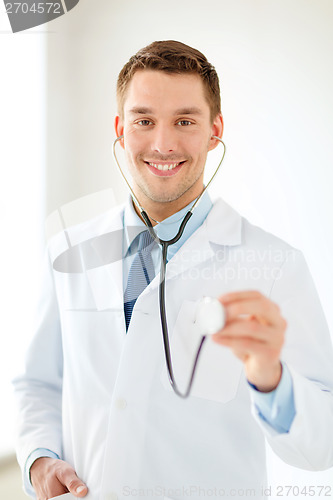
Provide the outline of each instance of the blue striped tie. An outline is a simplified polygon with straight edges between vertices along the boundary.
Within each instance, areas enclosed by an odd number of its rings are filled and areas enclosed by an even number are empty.
[[[124,296],[124,309],[126,325],[126,332],[128,329],[133,309],[136,301],[139,296],[152,280],[155,276],[155,272],[151,254],[152,248],[156,245],[148,230],[145,230],[136,237],[132,244],[138,239],[138,250],[130,268],[127,285]]]

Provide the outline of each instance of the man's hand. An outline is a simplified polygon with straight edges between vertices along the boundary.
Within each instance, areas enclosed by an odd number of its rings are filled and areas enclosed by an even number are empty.
[[[37,500],[46,500],[70,492],[75,496],[81,498],[87,495],[88,489],[86,485],[78,478],[73,468],[67,463],[61,460],[45,457],[41,457],[34,462],[30,469],[31,482],[37,496]]]
[[[223,329],[214,334],[211,338],[218,343],[230,347],[236,356],[244,363],[245,373],[248,381],[256,386],[261,392],[269,392],[276,388],[281,378],[282,370],[280,359],[280,355],[284,340],[284,335],[287,325],[285,319],[281,316],[279,308],[275,303],[257,291],[244,291],[222,295],[219,299],[226,311],[226,323]]]

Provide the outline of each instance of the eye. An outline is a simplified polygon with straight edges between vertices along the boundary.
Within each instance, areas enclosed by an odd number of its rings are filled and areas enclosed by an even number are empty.
[[[153,123],[150,120],[144,119],[139,121],[136,123],[142,126],[147,126]]]
[[[177,126],[179,124],[182,126],[188,126],[192,124],[192,122],[187,120],[181,120],[177,122]]]

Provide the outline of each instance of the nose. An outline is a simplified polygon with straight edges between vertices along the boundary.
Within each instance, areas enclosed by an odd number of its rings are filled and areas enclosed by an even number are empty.
[[[154,133],[152,138],[151,147],[152,151],[157,152],[161,154],[169,154],[176,151],[176,135],[174,130],[169,127],[165,126],[155,126]]]

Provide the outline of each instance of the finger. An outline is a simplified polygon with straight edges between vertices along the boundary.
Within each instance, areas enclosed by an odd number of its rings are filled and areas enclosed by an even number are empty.
[[[265,348],[262,342],[255,339],[244,336],[238,337],[230,337],[213,335],[213,340],[217,343],[233,349],[248,353],[252,352],[254,348],[257,349]]]
[[[259,354],[264,349],[268,353],[280,352],[284,342],[284,332],[281,330],[277,330],[270,327],[264,327],[255,322],[248,322],[249,324],[242,322],[242,324],[231,324],[219,333],[213,335],[212,338],[215,342],[233,349],[239,347],[249,349],[254,353]]]
[[[252,354],[258,355],[269,356],[273,356],[277,355],[280,351],[279,346],[268,346],[264,343],[252,338],[246,337],[223,337],[213,336],[213,340],[218,344],[230,348],[234,353],[240,357],[246,357]]]
[[[213,337],[226,338],[235,338],[246,337],[257,341],[266,343],[275,341],[277,336],[275,329],[270,326],[264,326],[254,320],[242,320],[234,321],[230,323],[217,333],[213,335]]]
[[[232,292],[223,295],[219,297],[219,299],[223,305],[225,305],[231,302],[239,301],[243,300],[252,299],[258,299],[265,296],[256,290],[244,290],[246,291]]]
[[[74,470],[70,467],[64,467],[59,470],[57,477],[63,485],[68,489],[70,493],[80,498],[86,496],[88,489],[86,485],[79,479]]]
[[[225,308],[227,322],[240,318],[238,316],[255,317],[259,323],[263,324],[278,325],[280,324],[281,315],[279,306],[267,298],[263,296],[255,299],[246,299],[239,301],[231,302],[224,306]]]

